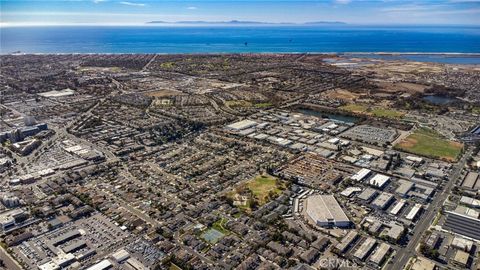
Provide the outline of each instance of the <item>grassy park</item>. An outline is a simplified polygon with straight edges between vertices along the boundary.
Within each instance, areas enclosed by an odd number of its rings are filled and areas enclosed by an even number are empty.
[[[268,175],[260,175],[247,182],[247,188],[251,191],[257,202],[260,206],[267,203],[271,197],[275,197],[279,195],[285,187],[283,183],[276,178],[272,176]]]
[[[241,205],[237,205],[242,211],[250,212],[254,207],[261,206],[267,203],[273,198],[279,196],[286,187],[286,182],[280,180],[270,175],[264,174],[266,175],[259,175],[252,179],[244,183],[238,187],[234,191],[229,194],[229,197],[235,200],[235,197],[240,194],[248,199],[245,204]]]

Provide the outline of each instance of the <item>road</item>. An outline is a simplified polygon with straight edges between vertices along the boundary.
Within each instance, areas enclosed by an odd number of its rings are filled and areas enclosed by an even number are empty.
[[[151,225],[155,227],[161,227],[164,225],[157,220],[152,218],[147,214],[133,207],[122,199],[111,193],[100,189],[99,191],[104,194],[112,198],[122,207],[131,213],[134,214],[145,221]],[[183,244],[180,240],[179,232],[177,231],[174,235],[173,240],[178,246],[182,246],[184,249],[192,254],[194,254],[205,262],[212,265],[214,264],[214,262],[188,246]]]
[[[423,235],[430,225],[438,211],[442,206],[443,203],[447,198],[450,194],[451,190],[456,182],[460,176],[469,156],[471,156],[471,151],[467,151],[463,156],[461,160],[455,165],[447,183],[444,188],[442,193],[436,196],[433,200],[426,212],[421,218],[416,225],[414,230],[414,234],[406,247],[401,249],[397,254],[390,265],[385,269],[390,270],[399,270],[404,269],[404,266],[408,263],[409,259],[417,254],[415,249],[421,240]]]
[[[146,71],[148,67],[149,67],[151,63],[155,61],[155,60],[158,55],[156,53],[150,60],[141,70],[142,71]]]
[[[23,270],[22,266],[8,254],[6,250],[1,246],[0,247],[0,260],[3,262],[5,269],[14,270]],[[0,269],[3,269],[2,265],[1,267],[0,265]]]

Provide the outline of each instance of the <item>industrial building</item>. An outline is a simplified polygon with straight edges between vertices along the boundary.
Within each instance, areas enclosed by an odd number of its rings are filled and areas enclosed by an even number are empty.
[[[470,208],[467,207],[462,205],[457,205],[457,206],[454,211],[457,213],[465,215],[478,219],[480,214],[477,210]]]
[[[246,129],[251,128],[257,125],[257,122],[253,121],[254,120],[244,119],[246,120],[239,121],[231,124],[227,126],[227,128],[234,131],[238,131]]]
[[[406,219],[409,220],[413,221],[415,219],[422,208],[422,205],[418,204],[415,204],[415,205],[406,216]]]
[[[387,208],[392,202],[394,197],[392,194],[384,192],[383,192],[372,202],[372,206],[382,210]]]
[[[413,182],[401,179],[399,181],[398,179],[399,187],[394,191],[398,194],[403,197],[407,197],[408,193],[415,185]]]
[[[336,200],[333,195],[315,195],[308,197],[305,201],[305,210],[308,217],[315,222],[318,226],[327,227],[346,227],[350,226],[350,221]]]
[[[458,213],[454,211],[447,211],[447,217],[445,222],[442,227],[445,229],[472,239],[480,240],[480,219],[476,218],[463,214]]]
[[[389,182],[390,178],[391,177],[381,174],[377,174],[369,180],[369,184],[372,186],[382,189],[383,189],[388,182]]]
[[[353,194],[357,192],[361,192],[363,190],[359,187],[349,187],[347,188],[340,193],[343,196],[347,197],[351,197],[352,195]]]
[[[102,270],[109,269],[113,266],[111,262],[109,260],[105,259],[96,264],[95,264],[90,267],[86,269],[88,270]]]
[[[374,238],[367,237],[365,240],[356,251],[354,254],[354,258],[355,257],[358,259],[363,261],[369,254],[375,246],[377,242],[376,241]]]
[[[462,196],[460,200],[460,203],[466,205],[470,207],[476,208],[480,208],[480,200],[471,197],[463,196]]]
[[[130,258],[130,254],[124,249],[122,249],[116,252],[111,255],[112,259],[116,260],[115,261],[115,262],[120,263]]]
[[[476,187],[476,183],[478,180],[479,174],[475,172],[469,172],[465,177],[463,181],[461,186],[464,188],[469,189],[473,189]]]
[[[466,252],[461,250],[457,250],[453,259],[453,264],[461,268],[467,268],[467,266],[469,258],[469,254]]]
[[[390,245],[389,245],[385,243],[381,243],[377,249],[376,249],[372,255],[369,260],[373,263],[377,265],[381,265],[385,260],[385,259],[391,248]]]
[[[378,195],[378,193],[375,189],[369,188],[368,188],[358,195],[358,197],[359,199],[365,201],[370,201]]]
[[[370,175],[372,171],[368,169],[364,168],[363,168],[357,172],[357,173],[352,176],[351,175],[351,179],[357,181],[361,181],[363,180]]]
[[[335,247],[340,253],[343,253],[347,251],[357,239],[358,238],[358,234],[356,231],[352,230],[342,239],[342,241],[338,243]]]
[[[399,214],[398,213],[402,210],[406,203],[407,202],[403,199],[402,199],[396,203],[390,211],[390,215],[391,214],[395,216]]]
[[[474,242],[461,237],[455,237],[451,243],[451,247],[462,250],[468,252],[470,252],[474,246]]]

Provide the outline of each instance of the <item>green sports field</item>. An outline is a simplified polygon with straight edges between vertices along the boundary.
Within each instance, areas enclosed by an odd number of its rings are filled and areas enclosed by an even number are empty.
[[[435,131],[427,128],[419,128],[395,146],[394,148],[400,150],[411,153],[433,158],[440,159],[452,162],[457,160],[461,155],[463,148],[463,143],[452,141],[445,139],[442,135]]]

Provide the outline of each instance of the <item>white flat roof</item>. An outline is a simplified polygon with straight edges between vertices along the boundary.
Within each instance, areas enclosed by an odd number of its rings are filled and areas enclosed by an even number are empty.
[[[306,198],[306,212],[310,218],[317,222],[333,222],[337,223],[342,222],[349,222],[348,218],[336,200],[333,195],[314,195]]]
[[[360,181],[364,179],[369,173],[370,175],[371,170],[369,169],[363,168],[360,170],[350,178],[353,180]]]
[[[419,211],[422,207],[423,206],[419,204],[415,204],[415,205],[410,211],[407,215],[406,218],[408,220],[413,220],[417,215]]]
[[[404,206],[406,202],[404,201],[406,200],[402,199],[391,209],[390,214],[395,215],[397,215]]]
[[[252,120],[246,119],[245,120],[239,121],[231,124],[227,126],[227,128],[235,130],[240,130],[252,127],[258,124],[256,122]]]
[[[47,97],[60,97],[72,95],[76,92],[74,90],[70,89],[66,88],[68,89],[60,90],[54,90],[46,92],[39,93],[38,95],[40,96]]]
[[[112,266],[111,262],[109,260],[105,259],[98,263],[93,265],[86,269],[87,270],[101,270],[106,269]]]
[[[379,187],[383,187],[390,179],[390,177],[382,174],[377,174],[369,180],[369,184],[375,186]]]

